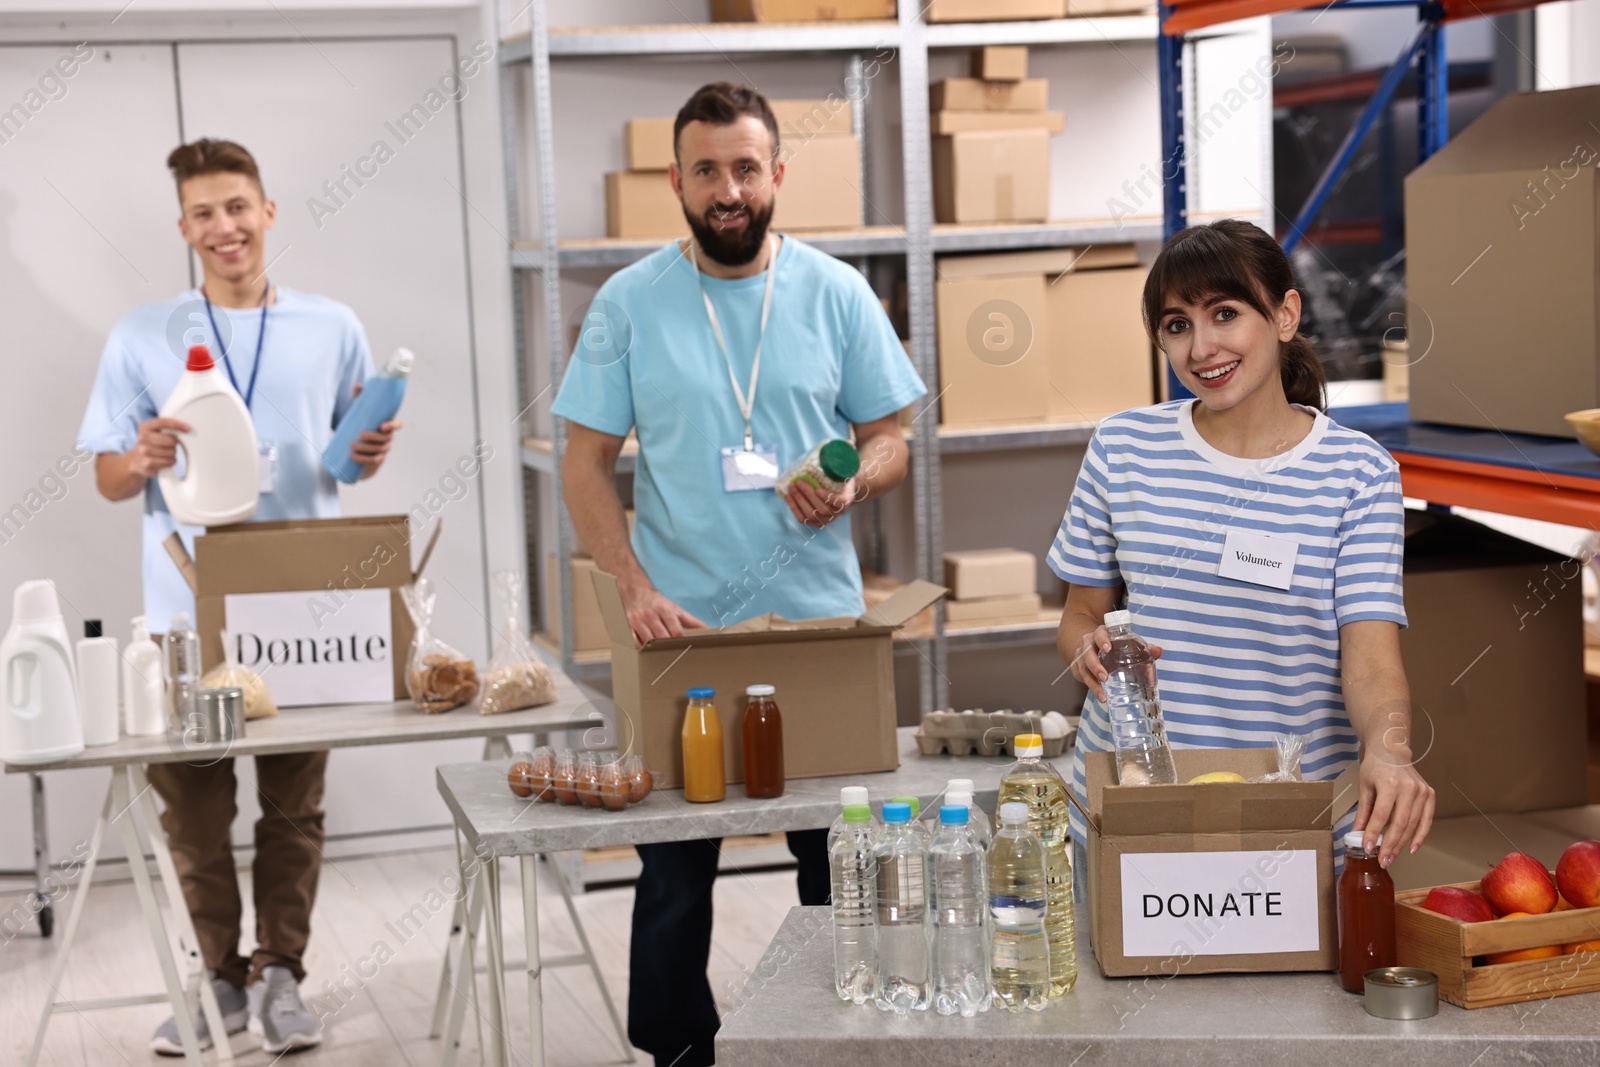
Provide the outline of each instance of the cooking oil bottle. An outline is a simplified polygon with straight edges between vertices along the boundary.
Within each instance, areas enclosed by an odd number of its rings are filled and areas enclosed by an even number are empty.
[[[1074,925],[1067,786],[1054,768],[1043,760],[1043,742],[1039,734],[1024,734],[1014,738],[1018,761],[1002,776],[997,804],[1017,802],[1028,804],[1028,829],[1042,841],[1047,895],[1045,926],[1049,945],[1050,997],[1059,997],[1073,990],[1077,976]]]

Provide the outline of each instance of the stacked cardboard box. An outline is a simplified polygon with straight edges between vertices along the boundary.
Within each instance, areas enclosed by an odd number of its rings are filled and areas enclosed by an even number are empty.
[[[894,19],[897,13],[896,0],[711,0],[712,20],[719,22],[751,21],[764,22],[787,22]]]
[[[945,583],[950,592],[946,605],[946,621],[957,623],[1038,615],[1042,601],[1036,590],[1037,559],[1032,553],[1011,548],[944,553]]]
[[[1027,77],[1027,49],[1022,47],[987,47],[972,53],[972,78],[947,78],[931,85],[935,207],[936,221],[943,223],[1042,222],[1049,216],[1049,137],[1064,130],[1064,115],[1047,110],[1048,82]]]
[[[924,18],[930,23],[1032,20],[1060,18],[1067,14],[1067,0],[929,0],[924,11]]]
[[[1141,324],[1140,301],[1145,274],[1130,245],[940,258],[936,288],[941,426],[989,426],[1023,422],[1091,422],[1120,411],[1154,402],[1152,351]]]
[[[860,141],[852,133],[852,103],[838,96],[820,100],[770,100],[779,129],[780,157],[785,162],[785,176],[777,197],[773,226],[786,231],[856,228],[862,224]],[[624,124],[624,144],[628,170],[606,174],[607,236],[629,238],[668,238],[684,236],[689,232],[680,201],[673,192],[667,171],[675,161],[674,118],[635,118]]]

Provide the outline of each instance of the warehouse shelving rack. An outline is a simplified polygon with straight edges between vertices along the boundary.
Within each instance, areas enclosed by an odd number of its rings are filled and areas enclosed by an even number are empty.
[[[890,49],[896,54],[900,91],[904,223],[839,232],[802,234],[807,243],[865,268],[867,256],[904,256],[911,357],[920,376],[930,385],[937,382],[933,256],[938,253],[1013,250],[1160,239],[1164,230],[1160,218],[988,226],[934,225],[927,65],[930,50],[995,44],[1040,45],[1159,43],[1159,20],[1155,15],[1127,15],[1026,22],[925,25],[916,4],[902,3],[896,21],[805,24],[732,23],[551,29],[546,4],[534,3],[528,31],[502,40],[500,84],[509,221],[513,235],[521,235],[519,196],[526,174],[533,177],[540,241],[515,241],[511,250],[519,406],[525,414],[532,406],[526,363],[534,328],[528,319],[523,281],[534,272],[543,295],[543,347],[551,388],[563,375],[567,353],[559,285],[563,269],[621,267],[654,252],[663,242],[597,238],[561,240],[557,216],[551,70],[565,58],[782,55],[837,56],[846,60],[847,85],[865,86],[859,75],[865,57]],[[932,581],[942,580],[943,532],[940,462],[948,454],[1085,444],[1093,424],[1056,424],[977,431],[938,428],[937,396],[931,394],[911,430],[916,573]],[[571,555],[576,538],[562,499],[560,461],[565,445],[564,427],[552,419],[552,438],[524,437],[520,455],[527,478],[549,478],[556,509],[556,619],[551,619],[564,668],[578,678],[602,676],[610,669],[605,654],[574,655]],[[946,629],[940,608],[931,635],[899,642],[918,656],[920,704],[925,711],[948,704],[948,652],[952,649],[1001,647],[1050,641],[1056,628],[1053,616]],[[538,533],[537,490],[523,484],[525,533],[532,544]],[[544,600],[536,554],[529,550],[529,588],[535,604]],[[864,134],[870,94],[852,100],[855,133]],[[518,119],[531,113],[533,129],[524,159]],[[528,66],[525,90],[517,91],[512,68]],[[627,450],[619,462],[619,474],[632,472],[635,456]],[[866,542],[876,545],[876,523],[869,519]]]

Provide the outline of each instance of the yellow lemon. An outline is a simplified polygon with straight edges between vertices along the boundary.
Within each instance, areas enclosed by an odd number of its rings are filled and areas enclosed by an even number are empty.
[[[1221,771],[1202,774],[1190,779],[1189,784],[1224,782],[1243,782],[1247,781],[1242,775],[1231,771]]]

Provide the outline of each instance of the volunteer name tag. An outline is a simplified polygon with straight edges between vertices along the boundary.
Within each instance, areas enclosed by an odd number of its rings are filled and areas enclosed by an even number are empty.
[[[258,492],[263,495],[275,492],[278,456],[277,446],[270,442],[261,442],[258,447]]]
[[[1227,534],[1218,573],[1223,577],[1284,590],[1290,589],[1299,546],[1296,541],[1233,529]]]
[[[780,473],[778,454],[776,446],[757,444],[751,450],[740,447],[725,447],[720,450],[723,487],[726,493],[757,490],[770,490],[775,486]]]
[[[1120,859],[1124,956],[1223,955],[1315,951],[1319,949],[1319,896],[1317,886],[1317,851],[1305,850],[1198,852],[1123,854]]]

